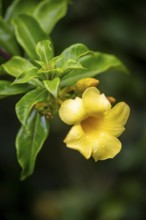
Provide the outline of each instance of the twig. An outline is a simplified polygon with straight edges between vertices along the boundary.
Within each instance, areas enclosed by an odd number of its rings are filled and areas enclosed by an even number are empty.
[[[0,49],[0,56],[1,56],[7,60],[9,60],[11,57],[11,55],[6,52],[1,48]]]

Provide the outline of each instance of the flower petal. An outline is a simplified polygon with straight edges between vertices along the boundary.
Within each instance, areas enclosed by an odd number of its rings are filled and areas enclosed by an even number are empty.
[[[92,153],[92,155],[96,162],[98,160],[103,160],[107,159],[112,158],[117,154],[118,154],[121,149],[121,142],[115,137],[105,133],[100,133],[97,137],[96,142],[96,146],[94,145]]]
[[[103,113],[111,108],[111,105],[107,98],[106,98],[104,94],[99,95],[101,94],[100,93],[98,89],[94,87],[91,87],[87,89],[86,90],[83,94],[82,98],[83,100],[83,104],[85,109],[87,113],[87,114],[91,115],[95,115],[101,113]]]
[[[129,116],[130,110],[129,106],[125,103],[123,102],[121,102],[117,104],[104,116],[103,124],[102,122],[102,127],[103,131],[108,132],[108,133],[117,137],[121,135],[125,129],[124,126],[126,123]]]
[[[65,144],[66,142],[67,147],[72,149],[77,150],[87,159],[91,156],[92,149],[91,145],[87,139],[83,131],[81,126],[80,125],[76,125],[74,126],[73,126],[69,132],[64,140]]]
[[[59,110],[59,115],[62,120],[63,121],[67,124],[71,125],[75,124],[79,122],[85,117],[85,113],[83,105],[82,99],[81,99],[77,97],[74,99],[69,99],[64,101],[61,106]]]

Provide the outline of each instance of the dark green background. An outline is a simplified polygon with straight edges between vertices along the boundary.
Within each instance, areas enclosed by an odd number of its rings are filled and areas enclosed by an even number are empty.
[[[114,96],[119,101],[125,101],[130,105],[131,113],[127,126],[126,132],[120,138],[123,144],[122,151],[112,160],[101,161],[95,163],[92,159],[86,160],[77,152],[66,148],[62,141],[70,127],[66,126],[57,118],[52,121],[50,135],[45,144],[38,157],[35,170],[33,175],[25,181],[19,181],[20,168],[17,163],[15,151],[15,136],[19,127],[19,123],[15,115],[15,104],[21,96],[8,98],[0,101],[0,207],[1,219],[14,220],[123,220],[141,220],[146,219],[146,186],[146,97],[146,75],[146,1],[126,0],[74,0],[70,6],[66,17],[59,22],[51,35],[53,40],[56,54],[60,53],[66,47],[74,43],[80,42],[85,44],[92,50],[115,54],[123,61],[130,71],[129,75],[118,73],[105,73],[98,77],[100,80],[100,90],[106,94]],[[6,9],[10,1],[4,1]]]

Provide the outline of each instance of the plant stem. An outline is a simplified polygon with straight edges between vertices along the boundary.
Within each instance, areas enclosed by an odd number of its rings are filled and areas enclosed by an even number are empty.
[[[0,56],[1,56],[7,60],[9,60],[11,57],[11,55],[6,52],[1,48],[0,49]]]

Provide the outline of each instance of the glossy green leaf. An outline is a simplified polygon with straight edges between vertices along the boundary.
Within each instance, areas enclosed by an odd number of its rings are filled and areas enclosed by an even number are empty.
[[[60,78],[55,78],[52,80],[47,80],[43,81],[46,88],[55,98],[57,98],[58,90],[60,82]]]
[[[18,56],[14,56],[13,58],[12,56],[12,59],[2,65],[2,66],[7,73],[12,76],[17,77],[24,71],[26,71],[28,69],[35,67],[33,64],[24,58],[22,58]]]
[[[22,168],[21,176],[21,180],[23,180],[32,174],[35,166],[35,162],[38,154],[42,147],[48,135],[49,131],[49,125],[44,116],[41,116],[38,112],[34,111],[32,111],[29,117],[27,122],[28,126],[28,131],[26,130],[24,126],[21,126],[16,138],[16,146],[18,162]]]
[[[87,55],[88,53],[92,53],[91,52],[84,44],[78,43],[76,44],[74,44],[65,49],[60,55],[61,59],[65,62],[67,59],[76,60],[76,61],[81,57]]]
[[[11,28],[9,24],[1,17],[0,18],[0,47],[2,48],[11,55],[21,54],[20,53],[20,49],[18,43],[16,41],[14,33]]]
[[[72,45],[64,50],[60,55],[56,57],[56,67],[58,67],[58,68],[66,65],[67,66],[71,65],[70,64],[70,62],[74,63],[78,62],[81,57],[86,55],[91,52],[85,45],[81,44],[76,44]],[[68,65],[67,63],[68,61]]]
[[[22,85],[11,85],[12,82],[4,80],[0,80],[0,98],[4,98],[5,97],[19,94],[24,93],[32,89],[32,86],[26,84]]]
[[[48,94],[47,90],[41,89],[42,88],[38,88],[36,89],[35,89],[31,91],[26,94],[17,102],[16,107],[16,114],[19,120],[23,125],[27,127],[27,124],[26,124],[28,116],[29,116],[30,112],[35,104],[38,102],[44,101],[47,98]]]
[[[79,61],[81,57],[85,56],[90,53],[93,53],[84,45],[79,43],[77,44],[71,45],[71,46],[67,48],[58,56],[54,58],[55,60],[55,62],[56,68],[60,68],[62,70],[61,77],[72,70],[84,69],[84,68]]]
[[[52,30],[56,23],[66,14],[67,8],[67,0],[45,0],[41,2],[35,10],[33,14],[37,20],[40,24],[44,31],[49,34]]]
[[[36,46],[36,44],[40,41],[48,38],[47,34],[42,30],[39,24],[36,20],[36,19],[31,16],[32,15],[22,14],[18,16],[17,16],[13,22],[14,27],[15,31],[16,37],[18,41],[25,51],[29,57],[33,60],[38,59],[38,57],[35,50]]]
[[[9,21],[14,18],[16,18],[19,14],[26,13],[32,14],[35,8],[38,4],[39,3],[38,0],[13,0],[13,1],[9,7],[8,8],[5,15],[5,19],[8,21]]]
[[[73,70],[76,70],[85,69],[78,61],[70,60],[70,59],[65,62],[64,63],[60,69],[61,69],[61,73],[60,76],[62,77],[69,72]]]
[[[79,63],[80,61],[81,65],[86,69],[80,70],[74,70],[72,71],[68,74],[63,77],[61,82],[61,86],[67,86],[73,84],[79,80],[79,79],[87,77],[93,77],[97,75],[105,72],[109,70],[110,69],[126,72],[127,72],[127,70],[121,61],[116,57],[112,55],[102,53],[98,52],[94,52],[96,53],[92,53],[80,58]]]
[[[37,75],[38,68],[34,67],[30,68],[24,71],[23,73],[19,74],[19,75],[15,80],[13,83],[14,84],[22,84],[28,82],[33,79],[36,78],[38,78],[38,73]]]
[[[37,54],[39,55],[40,61],[42,61],[46,64],[48,64],[49,61],[51,61],[49,60],[53,58],[54,54],[53,47],[51,41],[47,40],[42,40],[44,41],[41,41],[37,44],[36,49]]]

